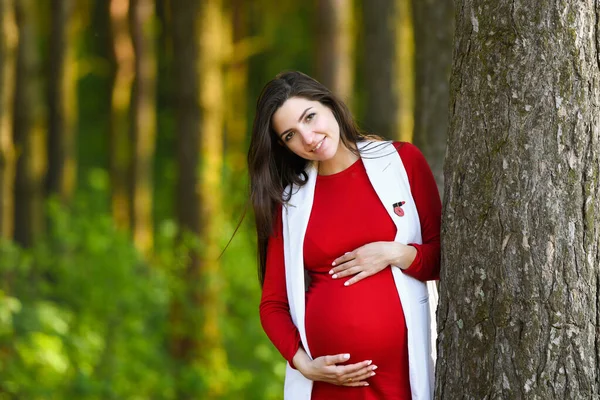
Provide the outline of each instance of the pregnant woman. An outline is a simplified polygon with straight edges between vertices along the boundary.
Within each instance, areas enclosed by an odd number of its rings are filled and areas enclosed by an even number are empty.
[[[395,400],[431,399],[433,394],[433,369],[430,306],[426,281],[439,279],[439,242],[441,206],[437,187],[427,162],[416,147],[408,143],[387,142],[360,132],[347,107],[319,82],[299,72],[287,72],[279,75],[265,86],[258,100],[248,158],[252,199],[258,235],[259,275],[262,286],[260,317],[266,334],[288,362],[284,392],[286,400],[377,399]]]

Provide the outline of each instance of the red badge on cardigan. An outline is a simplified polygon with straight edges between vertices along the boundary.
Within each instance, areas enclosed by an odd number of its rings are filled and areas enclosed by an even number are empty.
[[[393,207],[394,213],[400,217],[403,217],[404,215],[404,211],[402,208],[402,207],[405,203],[405,201],[403,201],[393,204]]]

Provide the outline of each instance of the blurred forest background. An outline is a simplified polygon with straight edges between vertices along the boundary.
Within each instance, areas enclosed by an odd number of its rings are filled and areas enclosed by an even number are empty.
[[[390,139],[414,141],[428,158],[440,185],[445,144],[453,17],[451,0],[310,0],[0,0],[0,237],[0,399],[282,399],[284,361],[262,332],[258,316],[259,297],[253,219],[249,212],[225,253],[219,258],[248,206],[246,154],[255,101],[263,85],[282,70],[300,70],[320,80],[348,102],[362,128]]]

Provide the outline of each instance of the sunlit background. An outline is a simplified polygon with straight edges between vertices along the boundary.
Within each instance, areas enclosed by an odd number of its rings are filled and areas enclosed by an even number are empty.
[[[0,0],[0,200],[0,399],[281,399],[285,362],[264,335],[258,317],[259,294],[253,220],[250,209],[223,256],[219,257],[248,207],[247,149],[255,102],[262,86],[282,70],[299,70],[317,78],[348,102],[362,128],[390,139],[413,141],[424,151],[440,184],[446,129],[447,81],[451,57],[452,1],[402,0]]]

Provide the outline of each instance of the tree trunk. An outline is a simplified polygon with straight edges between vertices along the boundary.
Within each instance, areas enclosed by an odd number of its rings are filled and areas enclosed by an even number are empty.
[[[250,49],[251,42],[248,36],[248,3],[244,0],[231,0],[231,33],[226,36],[232,38],[231,46],[224,46],[230,61],[225,80],[227,84],[227,96],[230,102],[226,110],[226,148],[224,152],[227,158],[227,165],[230,170],[231,179],[227,179],[231,184],[231,190],[236,191],[241,190],[245,182],[239,178],[246,174],[246,142],[248,125],[248,58],[247,54]]]
[[[203,377],[207,390],[203,398],[215,398],[226,389],[223,372],[226,368],[226,356],[222,346],[218,320],[218,315],[222,312],[219,299],[219,236],[221,216],[221,185],[223,128],[224,124],[223,85],[222,69],[223,65],[224,28],[221,2],[217,0],[207,0],[200,5],[193,2],[172,2],[174,66],[177,117],[176,117],[178,178],[177,189],[177,217],[182,233],[188,232],[200,239],[200,244],[190,249],[186,273],[182,278],[185,294],[173,303],[171,309],[171,350],[174,357],[185,363],[199,363],[207,372]],[[190,394],[182,393],[179,397],[185,397]]]
[[[15,19],[14,4],[12,0],[1,0],[0,5],[0,126],[0,238],[12,240],[14,230],[14,191],[16,160],[13,138],[13,103],[15,92],[15,80],[16,50],[18,42],[18,32]]]
[[[111,54],[113,66],[111,102],[110,145],[109,155],[111,190],[111,205],[113,218],[118,228],[129,229],[131,217],[131,203],[129,194],[132,145],[131,145],[129,116],[132,89],[135,67],[134,52],[129,28],[128,13],[130,5],[130,0],[111,0],[109,6],[112,50]]]
[[[414,80],[412,67],[413,59],[413,42],[409,0],[375,0],[363,3],[364,43],[364,81],[366,93],[366,106],[362,125],[368,131],[390,139],[410,141],[412,137],[413,121],[413,104]]]
[[[203,315],[202,337],[203,359],[209,373],[207,399],[216,398],[226,389],[226,382],[221,379],[227,364],[219,327],[219,316],[224,311],[219,297],[221,290],[219,260],[220,249],[219,240],[223,218],[221,184],[223,161],[224,92],[223,75],[224,20],[222,0],[206,0],[201,7],[198,35],[200,39],[199,67],[200,109],[202,115],[200,145],[199,150],[201,158],[199,180],[197,184],[200,194],[200,237],[204,247],[199,255],[197,268],[201,270],[201,279],[202,291],[201,296]]]
[[[334,93],[345,101],[351,100],[352,88],[354,79],[353,28],[352,30],[353,10],[351,0],[317,0],[317,6],[317,58],[316,78]]]
[[[17,54],[17,66],[14,111],[14,136],[15,150],[18,155],[15,182],[15,241],[25,246],[31,245],[41,234],[44,228],[44,178],[46,170],[46,136],[44,130],[44,111],[40,81],[41,65],[38,56],[38,50],[36,32],[35,6],[32,0],[21,0],[14,3],[19,39]]]
[[[438,1],[434,0],[412,0],[412,9],[415,45],[415,85],[414,130],[413,142],[423,153],[431,168],[441,193],[443,193],[443,165],[446,145],[448,118],[449,77],[452,58],[453,18],[454,14],[453,4],[451,0]]]
[[[438,399],[593,399],[600,397],[600,114],[599,3],[589,0],[537,1],[459,0],[457,6],[455,49],[450,88],[451,99],[448,155],[445,168],[445,194],[440,305],[438,312],[439,336],[436,393]]]
[[[69,202],[73,195],[76,182],[76,155],[75,136],[77,112],[77,74],[75,56],[76,25],[78,21],[75,14],[75,2],[71,0],[53,0],[51,4],[51,27],[49,57],[50,64],[48,84],[48,168],[46,180],[46,186],[48,194],[57,194],[65,202]]]
[[[130,23],[135,54],[135,79],[132,97],[132,176],[131,183],[131,225],[134,243],[141,252],[148,255],[153,246],[152,184],[153,170],[153,163],[156,135],[156,113],[155,109],[156,95],[156,58],[152,25],[154,20],[154,0],[131,0],[130,17]]]

